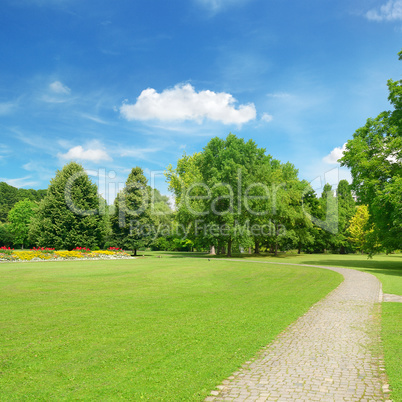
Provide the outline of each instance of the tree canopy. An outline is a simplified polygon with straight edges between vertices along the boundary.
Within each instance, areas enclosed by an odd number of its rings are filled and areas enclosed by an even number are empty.
[[[46,190],[23,189],[21,188],[19,189],[8,184],[4,182],[0,182],[0,222],[7,222],[9,212],[17,202],[26,199],[33,201],[39,201],[44,198],[46,194]]]
[[[21,245],[22,248],[28,245],[28,237],[31,220],[35,215],[38,204],[28,199],[26,199],[16,203],[10,211],[8,215],[8,219],[10,223],[9,227],[11,232],[14,236],[14,243]]]
[[[70,250],[76,247],[96,248],[101,246],[105,229],[105,218],[99,214],[100,206],[104,202],[97,193],[97,186],[89,178],[82,166],[73,161],[64,166],[62,170],[56,172],[56,176],[51,181],[45,197],[40,203],[30,229],[30,237],[36,245]]]
[[[230,133],[226,139],[212,138],[202,152],[190,156],[185,155],[178,161],[177,168],[168,167],[166,177],[176,197],[177,211],[177,218],[181,224],[191,229],[191,235],[220,249],[225,246],[230,256],[233,243],[247,247],[254,245],[257,253],[260,243],[272,246],[276,253],[279,245],[290,240],[304,243],[308,238],[302,230],[309,225],[309,221],[302,207],[302,197],[307,183],[302,183],[298,178],[297,169],[289,162],[283,164],[266,153],[265,149],[257,147],[253,140],[246,141]]]
[[[368,205],[369,213],[369,220],[373,225],[373,231],[370,236],[369,247],[372,253],[384,249],[388,251],[402,248],[402,115],[402,80],[396,81],[389,79],[388,84],[389,94],[388,98],[394,110],[384,111],[375,118],[369,118],[364,126],[360,128],[354,133],[353,138],[347,142],[344,155],[340,160],[342,166],[348,166],[351,170],[353,180],[352,187],[356,194],[360,203]],[[402,60],[402,51],[398,57]]]
[[[127,179],[125,187],[117,196],[114,203],[114,213],[111,217],[111,224],[114,235],[114,239],[119,247],[133,250],[134,255],[136,255],[138,248],[147,246],[150,242],[152,230],[151,209],[151,190],[143,173],[143,170],[139,167],[134,167],[131,171]],[[165,201],[158,193],[154,193],[154,199],[158,199],[158,203]]]

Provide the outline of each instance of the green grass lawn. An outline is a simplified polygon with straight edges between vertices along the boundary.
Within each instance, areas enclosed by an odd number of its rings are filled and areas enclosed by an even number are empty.
[[[258,261],[283,262],[299,264],[305,264],[342,267],[355,269],[370,273],[376,276],[382,283],[384,293],[388,293],[402,295],[402,254],[376,255],[370,260],[367,255],[355,254],[348,254],[344,255],[336,254],[299,254],[290,252],[291,253],[283,253],[276,257],[262,253],[260,255],[238,254],[233,255],[233,258],[249,259]],[[200,257],[206,257],[206,254],[194,253],[187,253],[187,255],[192,255]],[[186,256],[186,253],[170,253],[178,257]],[[228,258],[225,256],[218,256],[214,258]]]
[[[388,377],[392,388],[391,397],[394,402],[402,401],[402,369],[401,365],[402,357],[401,327],[402,317],[402,312],[401,303],[382,303],[382,335],[384,351],[384,355]]]
[[[147,257],[133,260],[12,263],[0,264],[0,303],[2,307],[0,318],[0,400],[91,400],[140,399],[174,401],[203,400],[211,390],[301,315],[342,281],[340,274],[310,267],[296,268],[288,266],[232,262],[185,258],[169,258],[165,255],[160,259]]]

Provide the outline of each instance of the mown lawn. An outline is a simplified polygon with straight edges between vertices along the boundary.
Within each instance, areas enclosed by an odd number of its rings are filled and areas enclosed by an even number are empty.
[[[382,336],[387,375],[392,388],[391,397],[394,402],[402,401],[402,368],[401,364],[402,358],[402,345],[401,334],[402,312],[401,303],[393,303],[389,302],[382,304]]]
[[[234,254],[232,258],[238,259],[275,262],[329,266],[333,266],[356,269],[373,274],[382,282],[384,293],[388,293],[402,295],[402,254],[376,255],[370,260],[367,255],[355,254],[299,254],[290,252],[288,253],[282,253],[277,257],[262,253],[258,255],[250,254]],[[186,255],[185,253],[171,253],[177,257]],[[205,254],[201,254],[193,253],[193,255],[206,258]],[[228,258],[222,255],[214,258]]]
[[[281,265],[272,265],[183,258],[163,258],[142,258],[134,260],[13,263],[0,264],[0,303],[2,307],[0,318],[0,400],[114,400],[123,398],[133,400],[202,401],[211,390],[301,315],[342,281],[341,276],[333,272],[309,267],[297,268]]]

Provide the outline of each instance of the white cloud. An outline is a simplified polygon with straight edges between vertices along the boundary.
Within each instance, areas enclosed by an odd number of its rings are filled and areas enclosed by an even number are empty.
[[[1,182],[5,182],[11,186],[19,188],[24,187],[30,187],[35,186],[39,183],[36,181],[31,179],[31,176],[25,176],[25,177],[13,179],[1,178],[0,179]]]
[[[91,148],[84,150],[84,148],[80,145],[69,149],[67,153],[63,154],[59,153],[58,156],[59,158],[67,160],[72,160],[89,161],[94,162],[107,161],[111,161],[112,159],[107,153],[107,152],[100,148]]]
[[[261,120],[265,122],[271,122],[273,120],[273,116],[268,114],[269,113],[263,113],[262,117],[261,115]]]
[[[3,158],[4,160],[11,152],[9,148],[9,147],[6,146],[2,144],[0,144],[0,162]]]
[[[129,149],[131,148],[126,148],[119,151],[121,157],[130,157],[143,159],[145,158],[147,154],[154,153],[162,150],[160,149],[162,148],[135,148]]]
[[[17,106],[17,103],[13,102],[3,102],[1,103],[0,104],[0,115],[2,116],[10,114],[14,111]]]
[[[402,0],[390,0],[378,9],[372,9],[368,11],[365,15],[368,20],[377,21],[391,21],[402,20]]]
[[[213,12],[216,12],[228,6],[230,6],[242,4],[251,1],[249,0],[197,0],[198,3],[204,6],[209,9]]]
[[[276,98],[283,99],[292,97],[292,95],[288,93],[283,92],[280,92],[276,93],[268,93],[267,96],[271,98]]]
[[[91,114],[82,113],[81,115],[82,117],[95,122],[100,123],[98,124],[108,125],[109,123],[96,116],[90,115]]]
[[[63,84],[59,81],[55,81],[49,85],[50,90],[53,92],[58,94],[62,94],[66,95],[70,94],[71,90],[70,88]]]
[[[218,93],[208,90],[196,92],[191,84],[179,84],[171,89],[167,89],[160,93],[151,87],[142,91],[135,104],[124,103],[120,108],[121,115],[128,120],[141,120],[180,121],[191,120],[200,122],[204,119],[219,121],[225,124],[236,124],[240,125],[256,118],[256,110],[254,104],[240,105],[237,110],[235,107],[236,99],[230,94],[222,92]]]
[[[346,149],[346,143],[341,147],[337,147],[332,150],[328,155],[323,158],[323,160],[325,163],[332,164],[337,164],[338,159],[340,159],[343,155],[343,154]]]

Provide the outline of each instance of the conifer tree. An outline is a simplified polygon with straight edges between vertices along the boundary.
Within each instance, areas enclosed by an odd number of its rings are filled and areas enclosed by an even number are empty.
[[[132,250],[135,256],[139,248],[147,246],[151,240],[152,228],[152,222],[150,210],[150,189],[147,184],[147,180],[145,177],[141,168],[136,167],[132,169],[129,175],[124,188],[117,196],[114,203],[114,215],[110,218],[115,241],[120,248]]]
[[[99,212],[102,201],[97,192],[97,186],[90,180],[83,167],[75,162],[70,162],[64,166],[62,170],[56,172],[56,176],[52,179],[44,199],[40,202],[37,214],[31,225],[30,238],[34,240],[37,245],[71,250],[76,247],[96,248],[101,246],[105,229],[105,219]]]

